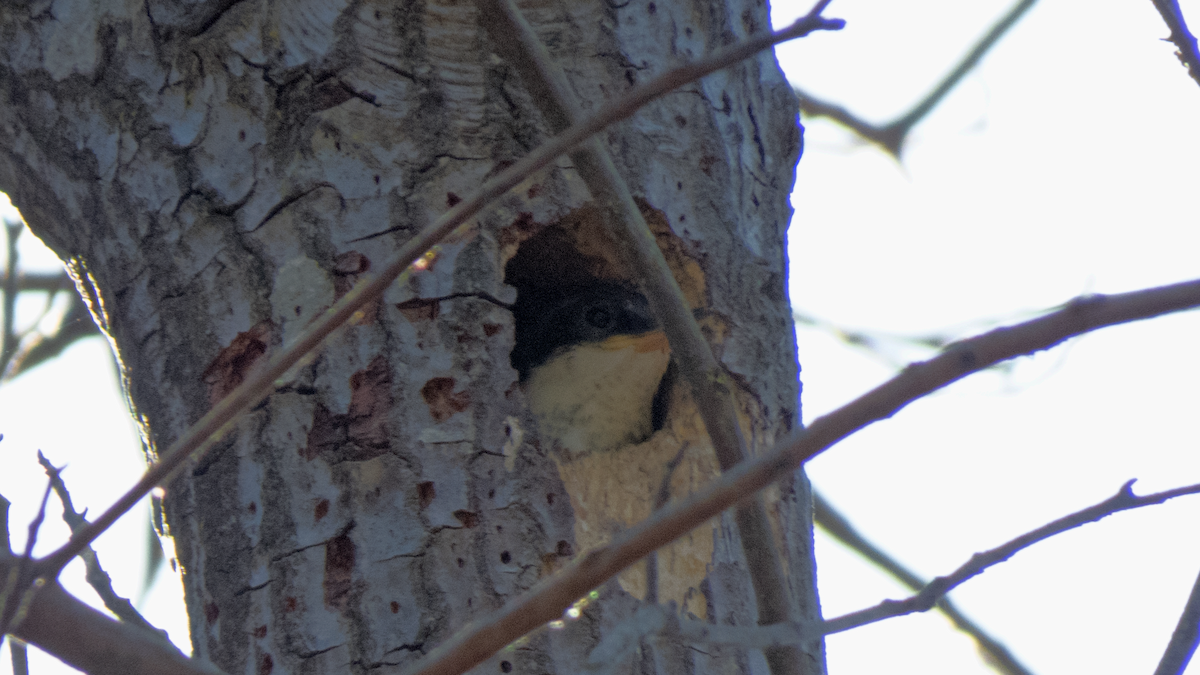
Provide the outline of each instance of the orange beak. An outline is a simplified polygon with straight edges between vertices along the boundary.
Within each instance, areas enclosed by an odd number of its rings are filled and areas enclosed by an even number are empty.
[[[636,353],[646,353],[656,351],[670,353],[670,347],[664,332],[660,329],[636,335],[618,335],[609,338],[602,343],[602,349],[614,351],[633,347]]]

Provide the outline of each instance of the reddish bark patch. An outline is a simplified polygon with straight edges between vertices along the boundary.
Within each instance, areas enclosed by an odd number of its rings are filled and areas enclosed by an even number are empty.
[[[288,596],[284,598],[283,606],[284,604],[284,612],[287,613],[294,612],[298,607],[298,600],[293,596]]]
[[[259,625],[254,629],[253,634],[256,639],[261,639],[265,638],[268,632],[268,627],[265,625]]]
[[[333,451],[344,442],[344,424],[340,415],[333,415],[324,405],[318,404],[315,409],[313,415],[312,425],[308,434],[306,447],[300,450],[301,457],[310,461],[320,455],[322,451]]]
[[[381,355],[376,357],[366,369],[354,373],[350,378],[351,400],[347,414],[341,415],[332,414],[325,406],[318,404],[314,410],[312,425],[308,435],[306,447],[299,452],[309,461],[324,453],[333,453],[332,459],[361,461],[382,455],[390,449],[390,435],[388,419],[393,400],[391,392],[392,376],[390,367],[386,359]]]
[[[249,502],[247,509],[249,514],[254,516],[257,512],[257,506],[256,502]]]
[[[446,201],[447,207],[452,208],[458,204],[461,203],[462,199],[456,193],[452,192],[447,192]]]
[[[208,624],[211,625],[215,623],[219,617],[219,608],[215,602],[211,601],[205,604],[204,609],[205,617]]]
[[[454,415],[465,410],[470,405],[470,397],[469,392],[465,391],[454,393],[455,379],[447,377],[439,377],[428,380],[420,391],[426,403],[435,422],[442,422]]]
[[[470,529],[479,525],[480,517],[478,513],[465,510],[455,510],[452,515],[466,528]]]
[[[360,252],[352,250],[336,256],[334,263],[334,287],[336,295],[339,299],[351,290],[357,282],[360,275],[368,271],[371,266],[370,260]],[[364,325],[374,323],[378,318],[381,303],[378,298],[367,303],[351,320],[355,325]]]
[[[273,670],[273,659],[270,654],[263,654],[257,670],[258,675],[270,675]]]
[[[346,531],[326,542],[324,577],[323,581],[324,601],[326,606],[339,609],[346,609],[352,587],[352,576],[356,560],[356,546]]]
[[[440,303],[435,300],[415,299],[399,303],[395,306],[410,323],[417,323],[423,321],[433,321],[438,317],[440,310]]]
[[[711,169],[718,160],[716,156],[706,153],[701,156],[698,163],[701,171],[707,176],[712,177]]]
[[[352,250],[345,253],[341,254],[335,258],[334,273],[337,275],[351,275],[360,274],[369,270],[371,265],[370,260],[363,254],[357,251]]]
[[[314,509],[314,521],[321,521],[328,513],[330,507],[330,503],[328,499],[320,499],[317,503]]]
[[[251,369],[266,352],[271,334],[276,326],[267,319],[255,325],[247,331],[239,333],[230,344],[220,352],[203,373],[203,380],[208,386],[209,406],[213,406],[244,381],[247,374]]]
[[[390,448],[390,435],[388,427],[388,417],[393,401],[391,392],[392,374],[389,363],[381,354],[373,360],[366,370],[355,372],[350,379],[352,396],[348,414],[349,421],[347,433],[350,440],[360,446],[381,451],[370,455],[374,457]]]
[[[436,491],[434,483],[430,481],[418,483],[418,492],[419,508],[422,510],[429,506],[436,497]]]
[[[337,79],[328,79],[312,89],[309,100],[313,110],[318,111],[326,110],[337,106],[355,97],[355,93],[349,86]]]
[[[489,323],[484,323],[482,327],[486,336],[491,337],[499,333],[503,328],[503,326],[499,324]]]
[[[501,248],[517,245],[529,238],[539,229],[530,212],[521,212],[511,224],[501,229],[498,236],[498,242]]]
[[[397,614],[400,608],[399,603],[395,601],[390,601],[390,609],[393,614]]]

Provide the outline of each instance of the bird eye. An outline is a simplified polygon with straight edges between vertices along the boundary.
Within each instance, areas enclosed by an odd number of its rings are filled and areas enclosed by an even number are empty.
[[[606,309],[602,307],[592,307],[587,310],[584,318],[592,327],[603,329],[609,327],[613,319],[612,314]]]

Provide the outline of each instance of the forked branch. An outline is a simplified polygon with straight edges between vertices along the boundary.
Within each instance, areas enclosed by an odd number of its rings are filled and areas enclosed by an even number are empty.
[[[498,197],[602,129],[635,113],[640,107],[678,87],[726,67],[774,45],[819,30],[837,30],[844,24],[840,20],[817,17],[800,21],[780,31],[760,35],[722,49],[706,58],[672,69],[601,107],[597,113],[546,143],[486,182],[477,193],[455,206],[407,242],[377,276],[360,282],[307,328],[296,340],[246,379],[168,447],[137,483],[95,520],[74,533],[65,545],[34,564],[33,576],[50,582],[35,600],[23,628],[28,639],[54,655],[85,670],[104,669],[105,661],[80,662],[88,653],[72,649],[72,644],[53,640],[60,622],[55,607],[70,613],[78,628],[99,635],[111,635],[113,622],[94,612],[90,613],[52,581],[64,566],[154,488],[165,482],[189,457],[201,455],[218,441],[240,414],[261,401],[290,369],[368,303],[379,297],[392,283],[437,244],[467,222]],[[160,644],[141,644],[138,652],[168,661],[179,656]],[[124,673],[161,672],[162,668],[145,670],[130,660]]]
[[[687,499],[658,512],[601,547],[584,553],[568,566],[493,614],[463,629],[405,674],[410,675],[459,675],[524,634],[561,615],[573,602],[654,550],[678,538],[753,493],[788,476],[804,462],[857,431],[877,421],[887,419],[911,403],[947,385],[1005,360],[1044,350],[1095,329],[1200,307],[1200,279],[1187,282],[1116,295],[1094,295],[1077,298],[1051,314],[1009,327],[1004,327],[949,345],[938,357],[909,366],[895,377],[839,409],[815,420],[807,429],[800,430],[762,457],[742,464]]]
[[[1190,32],[1177,0],[1151,0],[1154,5],[1171,31],[1170,36],[1166,39],[1175,44],[1177,48],[1176,56],[1187,69],[1189,76],[1200,85],[1200,52],[1197,45],[1197,38]]]
[[[162,483],[192,455],[200,456],[217,441],[241,413],[258,403],[274,388],[276,381],[365,305],[380,296],[409,266],[500,196],[604,128],[635,113],[640,107],[680,86],[724,68],[776,44],[820,30],[840,30],[843,21],[818,17],[815,21],[800,21],[782,30],[761,35],[723,49],[706,58],[670,70],[601,107],[597,113],[544,144],[483,184],[479,191],[452,208],[408,241],[376,277],[361,281],[300,334],[291,345],[270,359],[268,363],[226,396],[167,449],[161,457],[131,489],[87,527],[74,534],[69,542],[37,564],[38,576],[53,577],[76,555],[154,488]]]
[[[977,554],[949,575],[938,577],[923,587],[919,593],[902,601],[886,600],[875,606],[824,621],[822,633],[826,635],[841,632],[886,619],[929,610],[937,604],[948,592],[991,567],[1007,560],[1020,551],[1048,538],[1089,523],[1095,522],[1121,511],[1159,504],[1176,497],[1200,493],[1200,485],[1193,485],[1143,496],[1134,495],[1132,489],[1134,481],[1130,480],[1121,487],[1115,495],[1102,502],[1063,517],[1018,537],[996,548]]]
[[[898,160],[909,133],[978,63],[1009,29],[1032,7],[1036,0],[1020,0],[995,24],[987,32],[944,79],[908,112],[891,122],[881,125],[875,125],[860,118],[842,106],[819,99],[798,88],[794,88],[803,112],[811,116],[828,117],[847,127],[866,140],[876,143]],[[1153,0],[1157,4],[1167,0]]]
[[[576,168],[605,215],[619,255],[633,271],[654,313],[661,321],[681,376],[688,384],[722,472],[727,471],[749,457],[736,415],[730,379],[714,356],[660,248],[604,144],[594,137],[569,154]],[[491,32],[493,46],[518,72],[553,132],[561,133],[583,117],[565,73],[554,62],[512,0],[476,0]],[[760,623],[765,625],[794,620],[795,609],[784,578],[779,552],[762,499],[757,495],[737,506],[736,521],[740,540],[754,590]],[[766,656],[772,675],[799,675],[803,656],[791,646],[768,649]],[[818,29],[826,21],[819,16],[831,0],[822,0],[796,23]]]

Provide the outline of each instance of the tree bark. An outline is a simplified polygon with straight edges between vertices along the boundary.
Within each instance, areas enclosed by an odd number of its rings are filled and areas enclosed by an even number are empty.
[[[293,2],[36,0],[2,9],[0,181],[35,232],[64,260],[117,353],[128,395],[151,459],[321,311],[482,180],[545,139],[544,126],[515,73],[495,56],[471,2]],[[607,251],[586,190],[565,158],[487,210],[465,236],[444,244],[431,267],[400,282],[284,382],[208,455],[192,463],[166,490],[166,524],[183,577],[195,654],[232,673],[398,672],[474,617],[498,607],[619,527],[649,513],[662,491],[683,495],[714,471],[684,391],[675,390],[669,423],[638,449],[580,459],[560,456],[540,437],[509,362],[518,276],[508,263],[558,235],[598,277],[629,278]],[[770,53],[670,94],[603,136],[617,165],[641,203],[722,364],[734,376],[750,444],[759,451],[799,422],[795,345],[786,293],[785,230],[800,138],[795,100]],[[522,10],[569,76],[585,111],[672,65],[769,27],[766,8],[754,0],[610,3],[522,1]],[[632,618],[639,603],[655,599],[712,622],[752,625],[757,614],[732,516],[605,586],[578,619],[494,657],[475,672],[577,673],[589,650]],[[803,618],[817,618],[808,485],[800,472],[770,497],[791,588]],[[625,649],[617,672],[765,673],[761,654],[703,645],[665,645],[646,636]],[[805,672],[824,672],[822,645],[807,645]],[[537,262],[523,269],[536,276],[569,274]],[[642,457],[635,480],[621,458]]]

